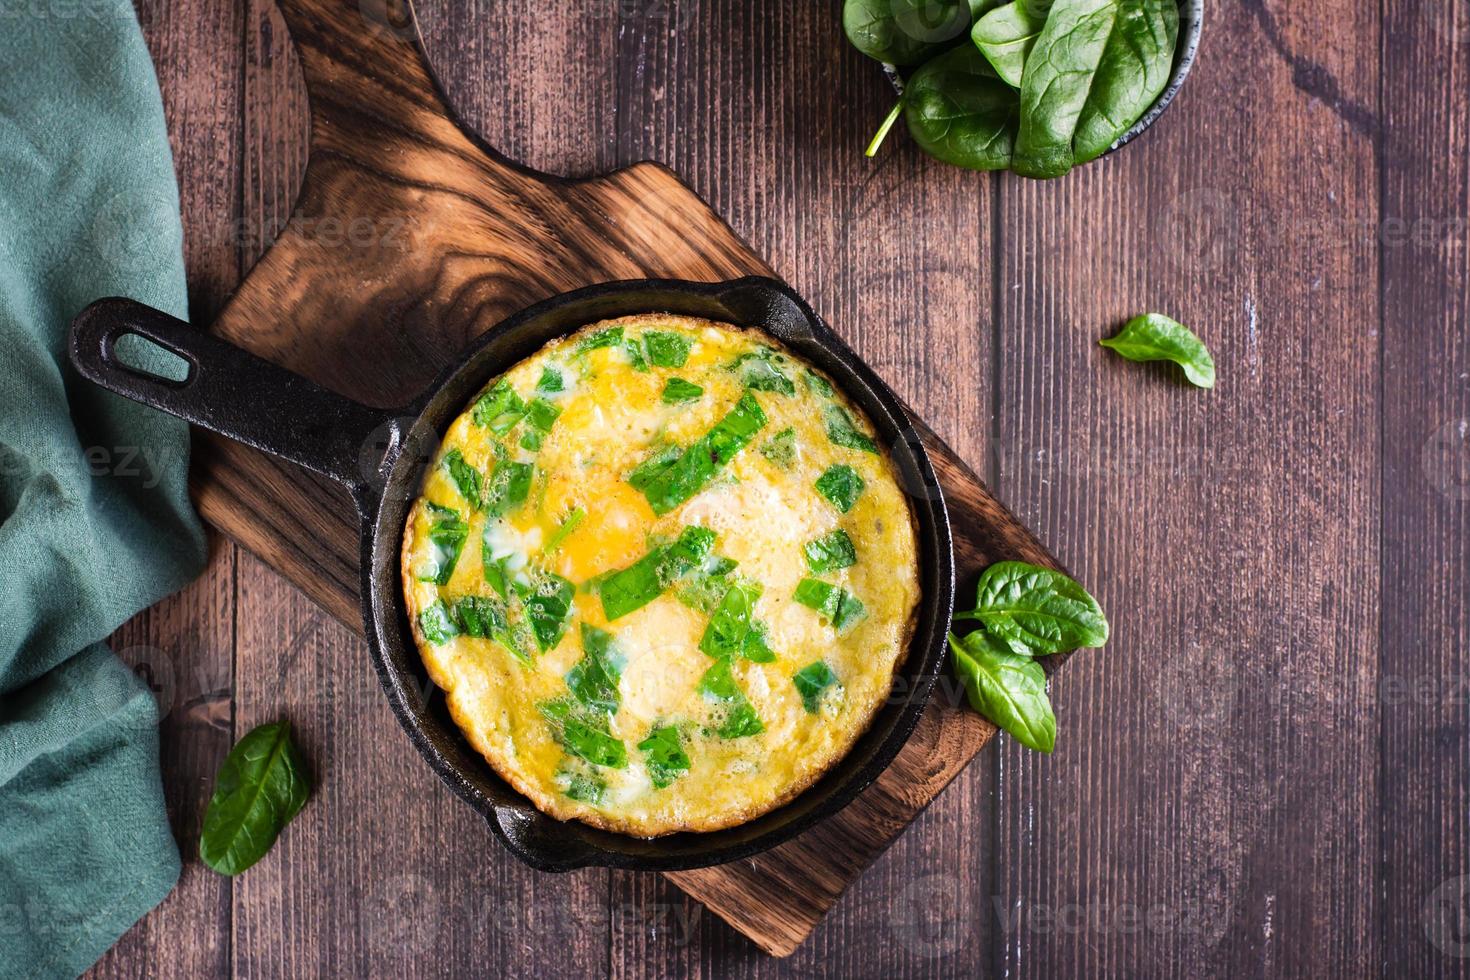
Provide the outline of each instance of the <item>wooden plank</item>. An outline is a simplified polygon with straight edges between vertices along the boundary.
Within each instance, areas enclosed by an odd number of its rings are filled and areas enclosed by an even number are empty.
[[[1378,176],[1372,120],[1377,89],[1377,7],[1321,0],[1284,5],[1241,0],[1212,7],[1203,57],[1174,107],[1136,146],[1052,184],[1003,181],[1000,291],[1002,491],[1098,589],[1116,630],[1107,651],[1076,656],[1055,695],[1060,734],[1056,756],[1045,760],[1003,744],[998,785],[1001,941],[991,949],[995,974],[1165,976],[1362,976],[1379,971],[1377,643],[1379,597],[1378,256],[1370,238],[1342,232],[1376,220]],[[1193,325],[1217,353],[1221,383],[1210,394],[1188,388],[1162,367],[1128,364],[1095,346],[1129,315],[1156,308]],[[1241,50],[1251,51],[1248,84],[1242,82]]]
[[[185,862],[180,882],[163,904],[138,923],[93,967],[92,976],[140,975],[218,976],[228,972],[230,941],[230,883],[202,867],[195,857],[200,826],[218,765],[231,746],[235,545],[219,538],[211,542],[210,563],[203,576],[187,588],[136,617],[111,637],[112,648],[155,686],[160,702],[161,769],[170,822]],[[242,19],[234,4],[221,0],[191,0],[175,3],[139,0],[135,8],[157,69],[180,189],[191,318],[208,323],[240,276],[230,228],[238,212],[240,143],[238,125]]]
[[[1464,3],[1385,6],[1383,38],[1383,208],[1375,239],[1383,254],[1383,428],[1384,432],[1382,673],[1378,687],[1383,719],[1381,843],[1384,970],[1392,976],[1465,976],[1470,960],[1470,737],[1470,670],[1465,659],[1470,642],[1470,353],[1464,345],[1470,321],[1467,215],[1470,211],[1470,88],[1470,12]]]

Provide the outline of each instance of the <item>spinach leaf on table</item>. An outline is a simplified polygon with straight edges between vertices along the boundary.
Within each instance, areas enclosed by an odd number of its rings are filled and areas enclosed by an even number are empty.
[[[1023,176],[1046,178],[1064,175],[1074,164],[1086,162],[1102,154],[1142,115],[1165,88],[1171,71],[1179,21],[1177,0],[1056,0],[1026,61],[1021,88],[1020,123],[1012,168]]]
[[[902,66],[920,64],[942,51],[969,30],[973,20],[995,5],[999,0],[846,0],[843,12],[843,26],[848,39],[859,51],[881,62]]]
[[[1081,585],[1060,572],[1022,562],[1008,561],[993,564],[982,573],[977,589],[977,605],[974,611],[955,615],[956,620],[978,620],[998,639],[1007,643],[1017,652],[1032,656],[1053,654],[1084,647],[1100,647],[1106,643],[1109,633],[1108,623],[1099,604]]]
[[[1043,28],[1051,5],[1051,0],[1014,0],[989,12],[976,21],[971,33],[972,41],[994,68],[1001,79],[1013,88],[1020,89],[1026,59]]]
[[[1019,98],[1016,90],[1004,82],[975,45],[966,45],[943,54],[924,65],[910,78],[900,105],[911,135],[924,151],[943,162],[976,170],[1000,170],[1011,165],[1019,117]],[[876,151],[877,138],[868,155]]]
[[[306,766],[291,739],[289,721],[261,725],[244,736],[227,755],[216,781],[216,787],[205,815],[199,847],[200,856],[204,863],[221,874],[237,875],[255,864],[270,850],[282,830],[303,809],[310,792]]]
[[[1151,313],[1139,316],[1129,321],[1116,336],[1099,341],[1100,345],[1112,349],[1129,360],[1140,362],[1167,360],[1178,364],[1189,381],[1200,388],[1211,389],[1215,383],[1215,364],[1207,347],[1195,334],[1182,324],[1164,315]]]
[[[959,639],[952,634],[948,638],[955,670],[966,690],[967,698],[973,709],[1010,734],[1021,744],[1041,752],[1050,753],[1055,747],[1056,721],[1046,690],[1046,678],[1042,667],[1034,659],[1011,652],[981,630]]]

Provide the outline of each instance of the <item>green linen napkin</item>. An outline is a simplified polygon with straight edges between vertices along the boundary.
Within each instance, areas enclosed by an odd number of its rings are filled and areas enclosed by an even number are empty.
[[[70,976],[82,972],[173,887],[181,867],[160,791],[156,705],[150,693],[101,641],[130,616],[184,585],[204,566],[204,539],[186,494],[187,426],[95,388],[70,371],[64,352],[68,321],[93,299],[124,294],[182,316],[186,307],[177,194],[156,79],[130,0],[0,0],[0,978]]]

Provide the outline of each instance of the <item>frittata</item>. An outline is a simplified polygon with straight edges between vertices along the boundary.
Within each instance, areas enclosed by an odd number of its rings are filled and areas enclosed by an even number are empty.
[[[501,776],[548,814],[642,837],[731,827],[777,807],[806,788],[848,752],[888,695],[908,647],[919,596],[915,524],[892,462],[866,419],[830,380],[761,332],[697,319],[651,314],[593,324],[545,347],[492,382],[448,429],[406,525],[401,574],[412,627],[425,664],[466,737]]]

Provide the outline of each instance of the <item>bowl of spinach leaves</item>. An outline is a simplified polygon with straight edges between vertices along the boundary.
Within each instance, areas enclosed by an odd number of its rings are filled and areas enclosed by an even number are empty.
[[[844,0],[843,27],[850,42],[863,53],[884,65],[900,96],[867,149],[873,157],[891,129],[902,117],[913,139],[928,154],[947,163],[976,170],[1010,170],[1027,178],[1054,178],[1129,143],[1155,121],[1173,99],[1194,64],[1201,29],[1203,0]]]

